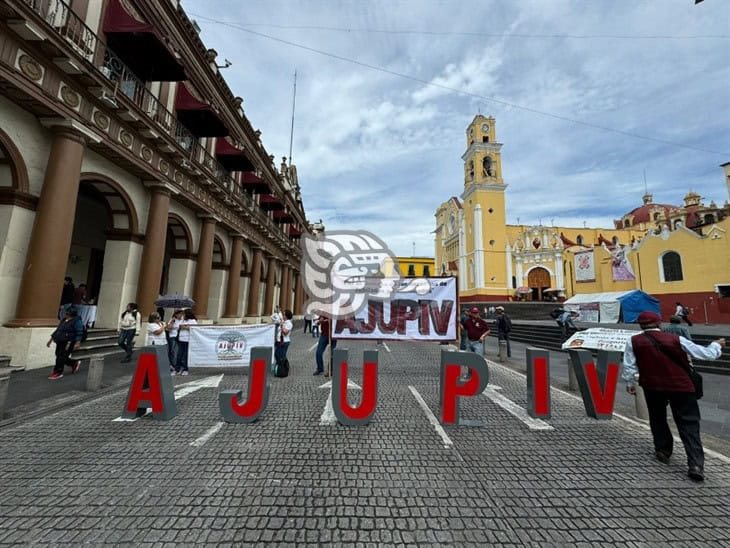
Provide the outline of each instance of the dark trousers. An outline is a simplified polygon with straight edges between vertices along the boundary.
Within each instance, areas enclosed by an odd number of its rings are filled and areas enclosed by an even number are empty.
[[[688,466],[704,466],[704,454],[700,436],[700,412],[697,400],[694,393],[657,391],[645,388],[644,391],[650,419],[650,425],[656,451],[660,451],[668,455],[672,453],[673,445],[673,438],[667,422],[666,408],[668,403],[687,455]]]
[[[506,344],[507,357],[511,357],[511,351],[509,335],[506,333],[498,333],[498,341],[499,341],[505,340]]]
[[[59,374],[63,374],[66,365],[73,366],[74,362],[70,357],[74,344],[73,342],[60,342],[56,343],[55,356],[55,363],[53,372]]]
[[[324,372],[324,366],[323,359],[324,353],[326,349],[329,344],[329,338],[325,336],[320,336],[315,356],[316,362],[316,371],[321,373]],[[336,340],[332,340],[332,350],[336,349],[337,342]]]
[[[134,343],[135,329],[123,329],[120,334],[119,341],[119,345],[126,353],[128,358],[132,356]]]
[[[168,357],[170,365],[174,368],[176,363],[177,351],[177,338],[173,338],[168,335],[167,338],[167,347]]]
[[[312,330],[312,320],[310,319],[305,319],[304,322],[304,331],[302,332],[307,333],[308,329],[311,334]]]
[[[291,342],[278,342],[275,347],[275,362],[280,363],[284,361],[287,357],[288,348]]]
[[[691,321],[688,316],[681,316],[682,319],[690,326],[692,326],[693,325]]]
[[[176,356],[175,369],[177,372],[188,371],[188,355],[189,341],[180,341],[180,339],[177,343],[177,349]]]

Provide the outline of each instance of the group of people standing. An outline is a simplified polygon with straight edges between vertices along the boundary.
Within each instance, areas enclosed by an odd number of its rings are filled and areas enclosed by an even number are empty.
[[[473,352],[484,356],[484,346],[486,337],[491,334],[490,323],[486,320],[481,318],[479,308],[474,306],[467,311],[463,309],[460,319],[460,350],[465,351]],[[512,325],[511,320],[502,306],[496,306],[493,311],[495,317],[494,322],[494,326],[497,331],[498,344],[504,342],[506,346],[507,357],[511,357],[511,348],[509,335],[512,329]]]
[[[192,310],[188,309],[176,309],[168,322],[164,322],[164,309],[158,308],[157,312],[150,314],[148,318],[147,331],[147,344],[151,346],[167,345],[167,351],[171,372],[185,376],[189,374],[188,369],[188,347],[190,339],[190,326],[197,324],[197,320]],[[136,303],[129,303],[126,309],[121,314],[118,327],[119,338],[118,345],[125,351],[126,355],[121,362],[130,362],[132,358],[135,337],[139,335],[141,318]]]

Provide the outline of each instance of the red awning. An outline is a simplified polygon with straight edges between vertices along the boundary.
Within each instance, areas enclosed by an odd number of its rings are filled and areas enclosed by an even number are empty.
[[[260,204],[263,209],[268,210],[280,210],[284,209],[284,206],[277,197],[269,194],[262,194],[260,197]]]
[[[294,226],[290,226],[289,231],[289,236],[292,238],[298,238],[302,235],[302,231],[296,227]]]
[[[241,175],[241,182],[242,188],[256,194],[270,194],[271,188],[267,182],[252,172],[243,172]]]
[[[181,82],[177,87],[175,106],[178,118],[182,124],[186,126],[196,137],[226,137],[229,133],[227,128],[211,105],[201,100],[190,90],[185,82]]]
[[[226,138],[219,138],[216,142],[215,154],[222,165],[229,171],[252,171],[254,167],[245,152],[234,146]]]
[[[154,26],[137,18],[128,11],[134,9],[130,6],[126,6],[122,4],[124,0],[110,0],[106,10],[103,28],[106,33],[154,32]]]
[[[275,223],[290,223],[294,221],[293,217],[292,217],[288,211],[282,210],[278,210],[273,213]]]
[[[184,68],[176,56],[170,49],[163,38],[152,24],[148,23],[138,14],[129,0],[109,0],[104,16],[103,29],[106,35],[109,48],[138,77],[144,81],[180,81],[186,79]]]

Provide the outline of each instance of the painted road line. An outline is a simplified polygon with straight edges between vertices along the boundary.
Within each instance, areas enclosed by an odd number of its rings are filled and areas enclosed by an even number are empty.
[[[524,408],[498,392],[493,388],[488,385],[482,394],[524,423],[531,430],[555,430],[552,426],[542,420],[531,417]]]
[[[197,447],[202,446],[220,431],[224,424],[224,422],[218,422],[207,431],[201,436],[189,444],[192,446]]]
[[[320,418],[320,425],[332,425],[338,423],[334,412],[332,402],[332,381],[328,381],[318,387],[321,388],[329,389],[329,393],[326,402],[323,412]],[[361,387],[349,379],[348,380],[348,389],[361,390]]]
[[[383,342],[382,345],[386,350],[389,353],[391,353],[391,351],[387,344],[388,343]]]
[[[316,342],[308,349],[308,352],[312,352],[318,345],[320,343]]]
[[[174,395],[176,401],[203,388],[217,388],[222,380],[224,375],[222,375],[208,377],[181,385],[175,390]],[[113,419],[113,422],[133,422],[142,417],[128,418],[120,417]],[[148,407],[144,416],[151,413],[151,409]]]
[[[614,411],[613,416],[646,430],[650,431],[650,426],[632,418],[623,415]],[[725,463],[730,464],[730,457],[708,448],[703,448],[705,454],[709,455]],[[513,370],[505,366],[489,361],[490,366],[496,366],[517,376],[525,378],[526,375],[518,371]],[[583,401],[581,397],[559,388],[551,386],[551,390],[554,390],[572,398],[582,403]],[[681,439],[677,436],[673,436],[674,441],[681,444]]]
[[[445,448],[450,448],[454,446],[452,441],[419,393],[413,386],[408,386],[409,389],[425,413],[429,421],[434,427],[437,433],[441,438]]]

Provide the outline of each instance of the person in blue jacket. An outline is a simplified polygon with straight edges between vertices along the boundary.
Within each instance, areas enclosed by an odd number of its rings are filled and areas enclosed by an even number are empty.
[[[56,380],[63,377],[65,366],[71,367],[71,373],[76,373],[80,367],[80,360],[75,360],[71,359],[71,353],[79,348],[84,334],[84,327],[82,322],[75,307],[71,307],[66,310],[63,318],[47,343],[47,347],[50,347],[52,342],[56,344],[55,356],[56,356],[55,365],[52,373],[48,378],[51,380]]]

